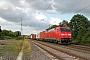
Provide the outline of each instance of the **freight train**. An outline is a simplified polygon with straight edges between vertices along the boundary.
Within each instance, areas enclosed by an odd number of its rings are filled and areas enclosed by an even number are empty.
[[[43,31],[37,34],[31,35],[34,36],[35,35],[34,39],[33,37],[32,39],[40,40],[45,41],[53,42],[60,43],[64,43],[69,44],[70,43],[72,38],[72,34],[70,30],[70,27],[64,26],[59,26],[53,29],[51,29],[47,31]]]

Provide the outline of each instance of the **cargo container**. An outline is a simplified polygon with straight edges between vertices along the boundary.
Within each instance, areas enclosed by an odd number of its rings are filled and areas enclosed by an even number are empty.
[[[39,40],[40,40],[40,33],[37,33],[36,35],[36,39]]]
[[[46,31],[42,31],[41,33],[40,31],[40,40],[42,40],[46,37],[45,36]]]
[[[30,37],[31,39],[35,40],[36,38],[36,34],[31,34]]]

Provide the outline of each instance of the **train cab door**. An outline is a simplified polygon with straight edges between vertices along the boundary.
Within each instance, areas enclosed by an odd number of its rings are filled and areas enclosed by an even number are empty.
[[[56,32],[56,43],[60,42],[59,41],[59,29],[57,27]]]
[[[61,32],[60,28],[61,27],[57,28],[57,38],[59,43],[61,43]]]

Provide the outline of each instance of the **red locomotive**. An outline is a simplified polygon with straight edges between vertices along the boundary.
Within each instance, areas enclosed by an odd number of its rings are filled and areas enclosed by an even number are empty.
[[[59,43],[57,42],[62,43],[66,43],[67,44],[71,42],[72,35],[70,29],[70,27],[64,26],[63,27],[59,26],[53,29],[51,29],[47,31],[43,31],[38,34],[36,34],[36,39],[39,38],[37,39],[47,41],[54,42]]]
[[[70,29],[70,27],[65,27],[67,26],[63,27],[59,27],[61,26],[57,27],[54,29],[52,29],[46,32],[45,37],[45,39],[44,40],[52,42],[54,42],[59,43],[57,42],[63,43],[67,43],[71,42],[72,35]]]

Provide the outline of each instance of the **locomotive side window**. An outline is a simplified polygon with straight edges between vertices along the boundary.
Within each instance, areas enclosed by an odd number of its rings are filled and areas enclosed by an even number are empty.
[[[70,28],[60,28],[61,31],[66,32],[70,32]]]

